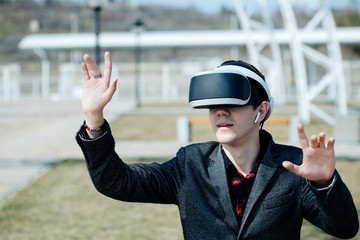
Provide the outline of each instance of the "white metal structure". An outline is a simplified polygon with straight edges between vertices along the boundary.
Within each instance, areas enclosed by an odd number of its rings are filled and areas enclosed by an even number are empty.
[[[306,123],[310,122],[310,114],[313,114],[328,124],[335,125],[335,118],[319,107],[313,102],[319,97],[326,88],[328,88],[328,99],[336,104],[336,115],[344,116],[347,112],[347,101],[344,75],[343,71],[341,50],[335,22],[332,12],[326,4],[322,1],[301,1],[309,7],[312,7],[315,13],[311,19],[304,28],[300,29],[297,23],[294,10],[289,0],[278,0],[283,19],[284,27],[290,38],[288,39],[292,57],[292,61],[295,78],[297,94],[298,111],[302,121]],[[250,61],[257,66],[267,66],[270,71],[267,71],[268,80],[276,100],[281,100],[277,103],[284,103],[286,99],[285,86],[283,79],[283,71],[281,67],[282,62],[279,45],[275,35],[271,17],[265,0],[257,0],[261,9],[264,24],[251,19],[251,13],[247,12],[244,6],[246,6],[246,1],[240,0],[234,0],[236,12],[242,28],[242,32],[247,36],[246,44]],[[306,66],[308,61],[316,72],[317,65],[324,68],[326,72],[320,79],[309,79],[310,69]],[[270,40],[266,43],[258,42],[254,32],[260,29],[269,31]],[[311,38],[322,31],[326,36],[325,41],[306,42],[307,37]],[[272,60],[262,54],[261,51],[266,44],[270,45]],[[310,46],[311,43],[325,45],[327,50],[327,54],[322,53],[315,48]]]
[[[298,111],[301,117],[302,121],[306,123],[310,122],[310,114],[313,114],[328,124],[335,125],[335,118],[314,104],[316,98],[327,88],[329,89],[330,100],[334,102],[336,106],[337,114],[343,117],[347,112],[347,102],[341,52],[339,41],[336,31],[336,27],[333,15],[330,9],[323,3],[319,2],[315,2],[316,12],[312,18],[303,29],[303,32],[300,32],[296,21],[295,14],[289,0],[279,0],[280,8],[283,16],[285,27],[292,37],[290,43],[290,47],[292,54],[293,67],[297,86]],[[327,41],[323,43],[327,49],[327,55],[306,44],[301,37],[302,34],[310,35],[320,30],[327,34]],[[308,77],[309,70],[306,66],[306,59],[315,64],[322,66],[327,72],[318,80],[311,85]],[[314,2],[311,3],[314,7]]]
[[[143,32],[140,37],[139,45],[143,48],[169,48],[176,47],[180,48],[205,47],[224,47],[241,46],[246,44],[248,40],[248,36],[241,31],[237,30],[207,30],[205,31],[161,31]],[[23,38],[19,43],[19,48],[32,50],[37,49],[51,50],[86,49],[93,49],[95,44],[95,38],[93,33],[62,33],[60,34],[31,34]],[[105,32],[100,35],[100,47],[108,49],[136,48],[136,38],[134,33],[130,32]],[[291,33],[284,29],[275,29],[271,35],[267,30],[262,30],[252,31],[253,40],[258,44],[267,44],[272,40],[277,43],[287,45],[291,43],[292,39]],[[347,27],[343,28],[337,28],[334,33],[340,44],[353,44],[360,43],[360,27]],[[310,33],[302,29],[298,29],[299,38],[303,43],[310,44],[323,44],[328,42],[328,33],[322,29],[315,29]]]
[[[286,96],[285,85],[283,75],[281,51],[280,52],[279,42],[275,41],[274,34],[274,26],[272,20],[271,13],[269,12],[266,0],[258,0],[259,5],[261,8],[262,23],[251,18],[253,13],[246,11],[243,1],[234,0],[235,9],[244,34],[248,36],[246,44],[250,61],[253,65],[258,67],[262,72],[266,73],[266,79],[271,90],[272,95],[276,100],[277,103],[284,104],[286,100]],[[253,32],[257,31],[262,31],[267,32],[270,37],[268,42],[264,43],[258,43],[254,37]],[[266,55],[263,50],[268,46],[271,54]],[[261,70],[264,68],[265,72]]]

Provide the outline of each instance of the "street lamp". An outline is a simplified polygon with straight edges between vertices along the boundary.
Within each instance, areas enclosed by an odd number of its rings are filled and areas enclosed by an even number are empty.
[[[141,92],[140,73],[141,51],[140,40],[140,35],[142,31],[143,33],[144,28],[144,24],[142,20],[138,17],[133,23],[131,27],[131,31],[135,33],[135,93],[136,107],[140,107],[141,103]]]
[[[100,46],[99,42],[100,26],[100,13],[102,8],[108,4],[109,0],[87,0],[87,5],[91,8],[93,9],[95,17],[95,61],[98,66],[100,63]]]

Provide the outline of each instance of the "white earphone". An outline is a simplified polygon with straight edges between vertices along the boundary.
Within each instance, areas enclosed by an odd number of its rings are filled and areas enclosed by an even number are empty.
[[[254,121],[254,123],[258,123],[257,122],[260,116],[260,112],[258,112],[256,117]]]

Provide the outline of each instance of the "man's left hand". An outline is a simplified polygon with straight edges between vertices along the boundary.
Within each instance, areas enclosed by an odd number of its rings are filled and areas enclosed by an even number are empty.
[[[335,140],[332,136],[328,142],[326,147],[325,142],[325,133],[321,133],[317,136],[316,134],[310,137],[310,144],[304,130],[303,124],[299,124],[297,128],[300,142],[303,152],[303,163],[299,166],[294,164],[288,161],[283,161],[283,166],[290,171],[313,182],[318,186],[323,187],[330,185],[333,176],[335,171],[335,157],[334,148]]]

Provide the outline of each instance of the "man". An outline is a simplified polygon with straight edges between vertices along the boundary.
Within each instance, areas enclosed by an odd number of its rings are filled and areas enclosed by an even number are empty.
[[[193,108],[209,108],[210,122],[218,141],[190,145],[180,149],[174,158],[162,164],[137,164],[129,165],[123,162],[114,151],[114,141],[108,124],[103,118],[103,109],[110,100],[116,89],[117,79],[110,81],[111,69],[111,57],[107,51],[104,56],[105,60],[105,68],[102,76],[98,67],[86,53],[82,66],[84,78],[82,105],[85,116],[85,121],[76,138],[85,156],[89,172],[93,182],[98,191],[109,197],[124,201],[159,203],[178,205],[185,239],[299,239],[303,217],[327,233],[340,238],[350,238],[356,235],[359,227],[357,212],[350,193],[335,169],[334,138],[330,138],[326,146],[324,133],[311,137],[309,143],[302,125],[297,126],[302,149],[276,144],[269,133],[261,129],[264,121],[270,116],[273,105],[273,101],[263,76],[256,68],[244,62],[238,61],[226,62],[215,70],[196,74],[191,81],[189,99]]]

